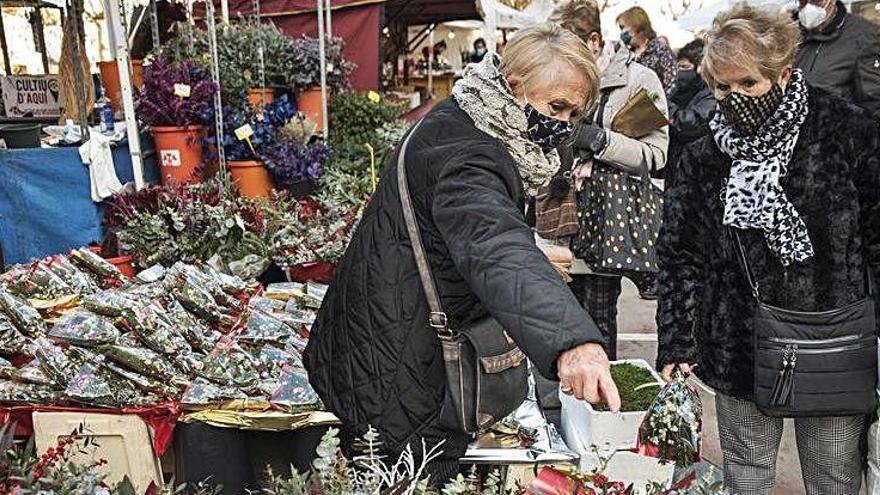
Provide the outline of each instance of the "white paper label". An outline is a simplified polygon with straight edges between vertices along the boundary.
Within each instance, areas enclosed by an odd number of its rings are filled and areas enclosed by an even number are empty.
[[[181,160],[180,151],[176,149],[171,149],[169,150],[160,150],[160,158],[162,166],[171,167],[181,167]]]

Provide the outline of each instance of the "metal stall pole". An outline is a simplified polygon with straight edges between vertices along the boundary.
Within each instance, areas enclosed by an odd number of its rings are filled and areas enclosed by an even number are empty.
[[[135,114],[132,86],[131,70],[128,41],[123,20],[125,13],[123,0],[109,0],[108,5],[110,9],[107,13],[108,28],[116,42],[115,49],[121,89],[126,130],[132,162],[132,166],[136,189],[141,190],[145,185],[143,169],[143,157],[140,144],[140,137]]]
[[[8,48],[4,24],[3,19],[2,9],[0,9],[0,45],[2,45],[2,52],[4,59],[4,66],[6,75],[12,75],[11,64]]]
[[[434,46],[434,30],[435,26],[433,23],[430,27],[429,38],[428,61],[427,65],[428,75],[428,98],[433,100],[433,68]]]
[[[265,97],[265,90],[266,86],[265,79],[265,48],[263,36],[258,37],[258,75],[260,82],[260,113],[266,104]],[[261,23],[260,6],[260,0],[253,0],[254,18],[258,27]]]
[[[40,51],[44,73],[49,75],[49,64],[45,39],[44,23],[42,17],[42,7],[38,6],[33,8],[31,20],[36,43],[38,44],[38,51]]]
[[[149,4],[149,8],[151,24],[151,31],[153,43],[153,50],[158,51],[160,47],[161,43],[159,28],[157,5],[156,0],[150,0]]]
[[[322,112],[322,126],[324,139],[327,140],[329,135],[328,122],[327,73],[326,48],[325,30],[324,9],[324,0],[317,0],[318,16],[318,35],[320,58],[320,68],[321,74],[320,78],[321,88]]]
[[[332,25],[332,17],[331,0],[326,0],[325,10],[326,18],[326,35],[328,40],[332,40],[333,36]]]
[[[224,136],[223,127],[223,114],[222,101],[220,91],[217,91],[214,96],[215,131],[217,138],[217,149],[219,169],[225,185],[224,191],[229,190],[230,182],[223,143]],[[206,0],[206,19],[208,28],[209,40],[209,46],[211,58],[211,72],[213,81],[220,86],[219,69],[219,62],[217,50],[217,44],[215,14],[213,0]]]
[[[228,0],[221,0],[221,7],[222,23],[228,26],[229,22],[229,13]],[[213,3],[211,6],[211,10],[213,13]]]
[[[82,19],[81,0],[72,0],[69,5],[68,10],[70,17],[69,22],[73,23],[72,30],[74,34],[74,39],[70,45],[72,53],[72,59],[75,66],[73,69],[73,79],[74,93],[76,100],[77,111],[79,118],[77,123],[80,127],[81,131],[81,142],[87,141],[89,128],[88,123],[88,110],[86,107],[86,98],[84,77],[80,49],[80,43],[84,38],[82,31]]]

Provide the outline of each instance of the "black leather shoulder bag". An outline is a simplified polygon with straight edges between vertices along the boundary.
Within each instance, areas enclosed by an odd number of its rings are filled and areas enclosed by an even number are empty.
[[[408,135],[399,152],[397,177],[404,218],[423,288],[430,311],[427,321],[428,330],[436,332],[441,344],[447,379],[446,392],[440,422],[445,430],[475,433],[487,428],[505,417],[522,404],[527,392],[527,363],[524,354],[494,318],[486,317],[462,328],[450,328],[447,317],[442,308],[423,245],[410,195],[405,165],[405,154],[410,138],[417,130],[418,125]]]
[[[756,405],[765,415],[779,417],[842,416],[872,413],[876,406],[877,366],[878,362],[875,308],[869,275],[865,269],[866,297],[849,305],[822,312],[802,312],[772,306],[761,301],[759,287],[752,273],[738,232],[732,229],[745,273],[757,304],[754,315],[748,323],[753,332],[754,366],[754,397]]]

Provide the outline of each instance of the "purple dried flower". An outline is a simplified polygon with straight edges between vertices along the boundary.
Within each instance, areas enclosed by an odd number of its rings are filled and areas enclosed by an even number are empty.
[[[176,66],[161,56],[145,69],[143,90],[138,93],[137,98],[138,103],[137,114],[144,123],[150,126],[182,126],[206,124],[205,116],[210,114],[214,95],[218,90],[218,86],[211,79],[205,70],[189,61],[183,60]],[[189,85],[190,91],[188,98],[175,95],[175,84]]]

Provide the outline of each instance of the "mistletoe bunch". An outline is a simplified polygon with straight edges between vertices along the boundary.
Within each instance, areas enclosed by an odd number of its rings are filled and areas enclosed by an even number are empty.
[[[145,68],[143,89],[137,94],[137,114],[141,121],[150,126],[179,126],[200,125],[210,122],[214,95],[218,91],[218,87],[203,68],[189,60],[182,60],[175,64],[161,55]]]
[[[299,221],[290,224],[278,231],[274,237],[274,261],[281,269],[312,262],[335,263],[342,257],[354,233],[361,211],[359,207],[349,208],[306,201],[298,203],[296,215]]]

